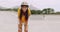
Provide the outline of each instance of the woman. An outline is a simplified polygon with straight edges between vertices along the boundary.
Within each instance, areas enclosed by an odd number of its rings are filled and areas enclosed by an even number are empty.
[[[18,28],[18,32],[22,32],[22,23],[24,23],[24,32],[28,32],[28,19],[31,14],[31,12],[27,3],[25,2],[24,1],[21,5],[21,10],[19,7],[18,10],[18,17],[19,21]]]

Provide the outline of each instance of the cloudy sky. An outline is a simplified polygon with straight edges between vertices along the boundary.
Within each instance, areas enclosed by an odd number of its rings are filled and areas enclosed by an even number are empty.
[[[10,7],[18,6],[22,3],[21,2],[25,1],[34,6],[38,8],[39,9],[50,8],[54,8],[56,12],[57,11],[60,11],[60,0],[0,0],[0,6],[11,8]]]

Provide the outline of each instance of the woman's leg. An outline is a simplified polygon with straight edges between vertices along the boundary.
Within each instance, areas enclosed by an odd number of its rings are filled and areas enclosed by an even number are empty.
[[[22,32],[22,22],[23,21],[19,20],[18,28],[18,32]]]
[[[28,21],[25,21],[24,26],[24,32],[28,32]]]

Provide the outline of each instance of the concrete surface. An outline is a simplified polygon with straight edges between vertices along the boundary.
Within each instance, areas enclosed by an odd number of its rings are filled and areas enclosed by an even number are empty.
[[[29,28],[29,32],[60,32],[60,15],[45,15],[45,17],[42,16],[44,15],[31,15],[29,19],[28,26],[29,24],[28,30]],[[0,32],[17,32],[18,30],[18,21],[17,12],[13,12],[5,11],[0,11]]]

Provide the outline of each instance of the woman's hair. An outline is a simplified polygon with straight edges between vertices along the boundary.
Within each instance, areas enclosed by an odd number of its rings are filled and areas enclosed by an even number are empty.
[[[28,20],[28,10],[27,8],[26,12],[22,12],[24,11],[21,9],[20,14],[20,19],[22,19],[22,15],[25,15],[25,20]]]

